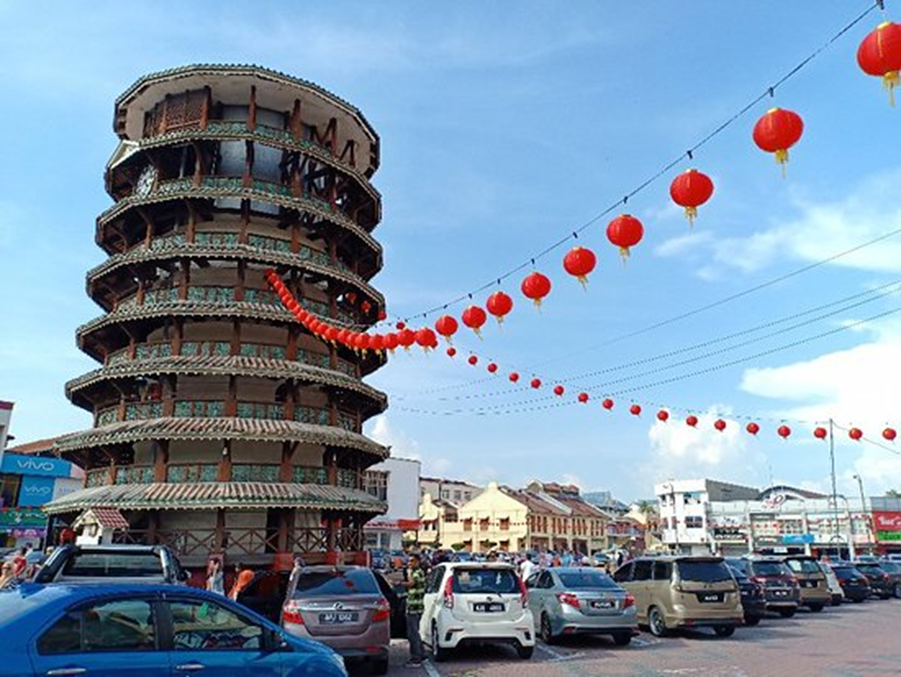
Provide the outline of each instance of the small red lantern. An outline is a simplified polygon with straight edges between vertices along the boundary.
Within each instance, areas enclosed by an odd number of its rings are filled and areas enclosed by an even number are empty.
[[[387,317],[387,313],[384,309],[380,309],[377,316],[379,321],[383,321],[388,318]]]
[[[665,422],[668,420],[669,416],[669,412],[663,409],[662,409],[657,412],[657,419],[661,421],[661,422]]]
[[[415,333],[415,342],[427,352],[436,342],[436,338],[434,332],[429,328],[425,327],[417,330]]]
[[[886,427],[882,432],[882,435],[884,439],[890,442],[894,442],[896,438],[897,434],[896,430],[890,427]]]
[[[367,334],[361,333],[357,335],[355,342],[355,347],[359,350],[364,352],[369,348],[371,337]]]
[[[516,372],[511,372],[508,377],[511,382],[514,383],[518,382],[518,381],[520,377],[518,373]]]
[[[602,401],[602,406],[606,409],[611,411],[614,406],[614,402],[611,398],[606,398]]]
[[[588,402],[589,401],[589,397],[588,393],[583,392],[578,394],[578,401],[583,404]]]
[[[540,308],[542,299],[550,293],[551,287],[551,281],[544,275],[536,271],[528,275],[521,283],[521,291],[527,298],[531,299],[536,306]]]
[[[509,295],[502,291],[498,291],[490,295],[486,302],[486,306],[489,313],[496,317],[498,324],[502,324],[505,316],[511,312],[513,308],[513,300]]]
[[[449,315],[442,315],[435,323],[435,330],[441,335],[450,343],[452,336],[458,331],[458,324],[455,318]]]
[[[714,423],[714,427],[720,432],[722,432],[726,429],[727,425],[725,421],[721,419],[717,419]]]
[[[564,394],[565,390],[564,386],[560,385],[556,385],[553,390],[554,394],[558,396],[562,396]]]
[[[800,116],[792,111],[774,107],[758,120],[753,131],[753,140],[761,150],[775,154],[776,161],[782,166],[783,177],[785,173],[785,165],[788,161],[788,149],[799,141],[803,133],[804,125]]]
[[[757,423],[752,421],[748,423],[746,427],[746,431],[750,434],[756,436],[760,432],[760,427]]]
[[[787,439],[791,434],[791,428],[786,425],[781,425],[777,430],[777,434],[784,439]]]
[[[497,364],[493,363],[489,363],[487,366],[487,370],[488,372],[493,374],[497,372],[498,368]]]
[[[614,245],[619,247],[620,253],[624,261],[630,254],[630,248],[636,245],[642,240],[644,231],[642,223],[636,218],[628,214],[623,214],[610,221],[607,227],[607,236],[609,241]]]
[[[401,329],[398,335],[399,344],[407,351],[416,341],[416,334],[411,329],[404,327],[406,328]]]
[[[899,74],[901,70],[901,24],[889,22],[884,22],[864,38],[859,47],[857,55],[858,64],[865,73],[873,76],[882,77],[884,88],[889,92],[890,102],[894,106],[894,89],[901,81]]]
[[[477,336],[481,337],[480,329],[487,320],[487,316],[484,310],[480,307],[476,305],[471,305],[465,309],[462,315],[462,320],[465,325],[474,331]]]
[[[597,258],[592,250],[579,246],[575,246],[568,252],[564,258],[563,263],[565,271],[571,275],[576,277],[580,284],[586,289],[588,281],[587,275],[591,273],[596,266]]]
[[[641,406],[637,404],[633,404],[630,408],[630,413],[635,416],[639,416],[640,415],[642,410]]]
[[[693,415],[689,415],[686,419],[686,424],[691,427],[696,427],[698,424],[699,420],[697,416]]]
[[[395,326],[398,331],[402,331],[406,328],[406,324],[402,321],[398,321]]]
[[[863,433],[861,429],[854,427],[849,430],[849,436],[852,440],[856,441],[860,441],[863,437]]]
[[[337,341],[340,331],[337,327],[329,326],[325,332],[325,338],[329,341],[333,343]]]
[[[686,217],[692,227],[698,212],[697,208],[707,202],[714,192],[714,185],[710,177],[696,169],[690,169],[675,178],[670,187],[670,195],[674,202],[684,208]]]
[[[360,304],[360,308],[363,313],[368,315],[370,313],[372,306],[370,302],[366,300],[365,300]]]
[[[399,343],[398,336],[394,333],[389,333],[385,335],[385,348],[391,352],[393,352],[398,347]]]
[[[374,350],[377,355],[381,355],[382,352],[385,347],[384,336],[380,334],[376,334],[371,337],[370,342],[370,349]]]
[[[827,438],[829,432],[825,428],[821,427],[816,427],[813,432],[814,436],[819,439],[823,440]]]
[[[351,333],[350,330],[345,328],[346,329],[341,329],[338,333],[337,337],[337,341],[343,345],[347,346],[349,341],[349,337]],[[396,342],[395,345],[396,348]]]
[[[475,366],[478,364],[478,357],[475,355],[470,355],[470,356],[467,361],[470,365]]]
[[[540,379],[536,378],[533,378],[530,383],[530,384],[533,389],[537,389],[541,387],[542,383]]]
[[[457,349],[452,346],[447,348],[446,353],[449,357],[454,357],[457,353]]]

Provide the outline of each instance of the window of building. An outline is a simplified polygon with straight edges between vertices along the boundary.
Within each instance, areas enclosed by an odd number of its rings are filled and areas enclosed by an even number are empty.
[[[471,518],[467,518],[463,520],[463,527],[465,531],[471,531],[473,526],[473,519]]]
[[[499,520],[499,526],[500,530],[504,531],[508,531],[510,527],[510,519],[508,518],[503,518]]]
[[[685,526],[690,529],[697,528],[703,528],[703,517],[699,516],[685,516]]]
[[[0,507],[5,508],[13,507],[18,505],[18,501],[21,482],[21,476],[8,474],[4,474],[0,476]]]
[[[445,499],[449,499],[450,497],[450,491],[448,490],[441,490],[440,494],[441,498]]]
[[[464,500],[466,501],[470,501],[472,497],[472,493],[468,491],[466,492],[464,492]]]
[[[387,501],[388,472],[368,471],[364,473],[364,490],[371,495],[383,501]]]
[[[480,519],[480,530],[485,531],[489,529],[490,527],[490,522],[489,518],[484,518]]]
[[[454,490],[454,500],[459,501],[461,500],[462,496],[462,492],[458,490]]]

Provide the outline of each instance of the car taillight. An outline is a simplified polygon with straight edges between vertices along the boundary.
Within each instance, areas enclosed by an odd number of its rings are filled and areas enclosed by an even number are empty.
[[[848,585],[849,581],[848,579],[839,577],[838,580],[839,584],[842,586]]]
[[[756,577],[751,577],[751,581],[763,587],[765,587],[766,583],[766,578],[758,576],[754,576]]]
[[[631,594],[627,594],[624,600],[624,609],[635,605],[636,603],[635,597]]]
[[[372,616],[372,622],[380,622],[390,618],[390,607],[389,602],[385,599],[379,599],[376,609]]]
[[[453,577],[449,577],[446,582],[444,593],[444,606],[448,608],[453,608],[454,604],[453,589]]]
[[[520,596],[523,607],[526,607],[528,603],[528,591],[522,578],[519,578]]]
[[[580,610],[580,603],[578,598],[574,594],[570,593],[559,593],[556,595],[561,604],[567,605]]]
[[[303,618],[297,603],[293,600],[289,600],[284,606],[282,612],[283,622],[296,624],[300,625],[304,624]]]

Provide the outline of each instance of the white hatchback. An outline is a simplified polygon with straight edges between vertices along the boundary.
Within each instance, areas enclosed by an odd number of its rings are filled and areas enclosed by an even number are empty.
[[[452,562],[436,566],[427,577],[420,631],[424,642],[430,647],[433,659],[437,661],[445,660],[450,650],[466,644],[503,643],[512,645],[522,659],[531,658],[535,643],[534,617],[529,609],[526,588],[512,565],[499,563]]]

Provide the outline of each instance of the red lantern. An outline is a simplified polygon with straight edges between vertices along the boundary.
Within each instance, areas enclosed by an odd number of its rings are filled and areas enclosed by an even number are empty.
[[[869,75],[882,77],[884,88],[889,92],[890,102],[894,106],[894,89],[901,81],[899,74],[901,70],[901,24],[889,22],[884,22],[864,38],[858,49],[857,57],[858,63],[862,70]]]
[[[791,428],[786,425],[781,425],[777,430],[777,434],[784,439],[787,439],[791,434]]]
[[[468,363],[473,366],[476,366],[478,363],[478,357],[475,355],[471,355],[468,359]]]
[[[597,262],[597,258],[592,250],[579,246],[575,246],[568,252],[564,258],[563,263],[565,271],[571,275],[576,277],[583,288],[587,287],[588,280],[586,276],[593,271]]]
[[[406,328],[406,324],[402,321],[398,321],[395,326],[398,331],[402,331]]]
[[[427,351],[433,347],[437,342],[434,332],[429,328],[425,327],[415,331],[415,340],[418,345]]]
[[[360,304],[360,308],[363,313],[368,315],[370,312],[372,307],[370,302],[366,300],[365,300]]]
[[[589,397],[588,393],[583,392],[578,394],[578,401],[583,404],[588,402],[589,401]]]
[[[695,427],[697,426],[699,421],[697,416],[693,415],[689,415],[686,419],[686,424],[691,427]]]
[[[556,385],[553,390],[554,394],[558,396],[562,396],[564,394],[565,390],[563,386],[561,385]]]
[[[357,296],[355,292],[347,292],[349,293],[345,294],[345,299],[351,304],[355,304],[356,302]]]
[[[374,350],[378,355],[381,355],[382,351],[385,347],[384,336],[380,334],[376,334],[371,336],[370,343],[370,349]]]
[[[510,381],[514,383],[518,382],[518,381],[520,377],[518,373],[516,372],[511,372],[508,377]]]
[[[486,306],[489,313],[496,317],[498,324],[503,323],[504,317],[512,311],[513,307],[513,299],[501,290],[490,295],[486,302]]]
[[[894,442],[897,435],[896,430],[890,427],[886,427],[882,432],[882,435],[884,439],[890,442]]]
[[[609,241],[614,245],[618,247],[624,260],[630,255],[630,248],[638,244],[643,237],[644,230],[641,222],[636,218],[628,214],[623,214],[610,221],[607,227],[607,236]]]
[[[385,348],[393,353],[394,350],[398,347],[399,343],[398,336],[394,333],[389,333],[385,335]]]
[[[351,333],[349,329],[341,329],[338,333],[337,337],[337,341],[343,345],[347,346],[348,344],[349,337]]]
[[[480,307],[476,305],[472,305],[465,309],[462,315],[462,320],[464,324],[475,332],[477,336],[481,337],[480,329],[488,318],[484,310]]]
[[[785,172],[785,165],[788,160],[788,150],[801,139],[804,127],[801,117],[793,111],[777,108],[773,108],[758,120],[753,131],[753,139],[757,146],[766,152],[774,153],[776,161],[782,166],[783,176]]]
[[[714,427],[720,432],[722,432],[726,429],[727,425],[725,421],[721,419],[717,419],[714,423]]]
[[[746,427],[746,431],[750,434],[756,436],[760,430],[760,426],[755,422],[749,422]]]
[[[398,334],[399,344],[407,351],[416,341],[416,335],[410,328],[403,328]]]
[[[387,318],[387,314],[385,310],[381,309],[380,309],[377,316],[379,321],[383,321]]]
[[[329,341],[333,343],[337,341],[340,331],[337,327],[331,326],[325,330],[325,338]]]
[[[446,353],[449,357],[453,357],[457,354],[457,350],[453,347],[452,346],[447,348]]]
[[[533,389],[537,389],[541,387],[542,383],[540,379],[536,378],[533,378],[530,383],[530,384]]]
[[[497,364],[493,363],[489,363],[487,366],[487,370],[488,372],[493,374],[497,372],[498,368]]]
[[[707,202],[714,192],[714,186],[710,177],[696,169],[690,169],[675,178],[670,186],[670,195],[674,202],[684,208],[686,216],[692,226],[697,214],[697,208]]]
[[[640,415],[642,410],[641,406],[637,404],[633,404],[630,408],[630,413],[635,416],[639,416]]]
[[[371,337],[367,334],[361,333],[357,335],[355,342],[355,347],[360,350],[364,352],[369,348]]]
[[[521,284],[521,290],[524,296],[532,300],[535,305],[540,308],[542,299],[550,293],[551,287],[551,281],[544,275],[536,271],[525,277]]]
[[[611,398],[606,398],[602,401],[602,406],[606,409],[611,411],[614,406],[614,402]]]
[[[849,431],[849,436],[852,440],[859,441],[863,438],[863,433],[861,429],[853,427]]]
[[[819,439],[823,440],[827,438],[829,432],[825,428],[821,427],[816,427],[813,432],[814,436]]]
[[[450,343],[451,337],[458,331],[458,324],[455,318],[449,315],[443,315],[436,321],[435,326],[437,333],[441,335]]]
[[[657,412],[657,419],[661,421],[661,422],[665,422],[668,420],[669,416],[669,412],[663,409],[662,409]]]

